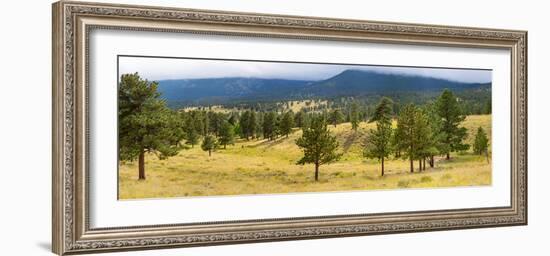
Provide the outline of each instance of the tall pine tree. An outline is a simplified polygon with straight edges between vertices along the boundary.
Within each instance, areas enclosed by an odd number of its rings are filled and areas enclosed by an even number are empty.
[[[446,159],[450,159],[450,153],[452,152],[468,150],[469,146],[463,142],[467,134],[466,128],[458,126],[465,120],[465,115],[463,115],[457,99],[450,90],[446,89],[442,93],[436,102],[436,110],[442,122],[440,131],[443,137],[442,140],[443,145],[441,148],[441,153],[446,154]]]
[[[292,129],[294,126],[294,116],[292,111],[287,111],[283,116],[281,120],[280,126],[281,134],[287,137],[291,133]]]
[[[369,122],[376,121],[376,129],[370,130],[365,142],[365,147],[362,155],[367,158],[375,158],[379,160],[381,164],[381,176],[384,176],[384,160],[392,153],[392,126],[391,122],[392,108],[392,103],[390,99],[383,97],[377,106],[373,117]]]
[[[234,142],[234,128],[228,121],[224,121],[221,127],[219,141],[220,144],[223,145],[224,149],[226,149],[226,146],[229,144],[233,144]]]
[[[486,155],[488,151],[488,149],[489,141],[486,133],[482,127],[478,127],[476,135],[474,141],[474,145],[473,147],[474,153],[481,155],[485,153]]]
[[[167,108],[164,101],[160,97],[160,93],[157,91],[158,83],[154,82],[150,82],[141,78],[138,73],[122,75],[120,81],[118,88],[119,144],[119,156],[120,160],[132,161],[138,158],[138,177],[141,181],[146,178],[145,173],[145,153],[155,153],[161,160],[177,154],[180,149],[179,142],[185,138],[180,115]]]
[[[336,127],[338,123],[339,124],[342,123],[345,119],[345,118],[342,112],[338,109],[333,109],[329,114],[329,122]]]
[[[303,165],[307,163],[311,163],[314,164],[315,170],[315,181],[318,181],[319,175],[319,167],[322,165],[331,163],[339,160],[342,154],[337,152],[339,144],[337,141],[335,136],[331,135],[326,122],[322,116],[312,118],[311,122],[308,128],[303,129],[303,136],[296,140],[296,145],[302,149],[304,156],[296,163]]]

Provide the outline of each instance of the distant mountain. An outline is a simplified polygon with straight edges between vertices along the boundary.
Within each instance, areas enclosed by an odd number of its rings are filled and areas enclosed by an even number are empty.
[[[465,83],[430,77],[388,73],[349,69],[326,80],[316,81],[310,81],[275,79],[250,78],[242,77],[225,78],[195,79],[165,80],[159,81],[159,90],[164,98],[170,103],[191,104],[221,104],[236,101],[270,100],[271,101],[297,99],[316,97],[327,98],[345,96],[357,96],[373,94],[382,95],[391,93],[408,92],[433,92],[440,91],[446,88],[456,91],[481,88],[490,90],[492,83]]]
[[[490,88],[491,84],[489,83],[482,84],[478,83],[465,83],[430,77],[388,73],[382,73],[370,71],[356,70],[346,70],[339,74],[323,81],[317,82],[307,88],[308,92],[318,96],[330,97],[335,96],[342,96],[372,94],[372,93],[381,94],[389,92],[411,92],[434,91],[439,91],[447,88],[455,91],[478,88]]]
[[[159,81],[159,90],[164,98],[170,102],[177,102],[199,104],[219,104],[233,100],[252,99],[264,100],[274,98],[284,98],[293,97],[292,92],[298,92],[312,82],[310,81],[275,79],[248,78],[242,77],[235,77],[233,78],[192,79],[168,80],[163,80]]]

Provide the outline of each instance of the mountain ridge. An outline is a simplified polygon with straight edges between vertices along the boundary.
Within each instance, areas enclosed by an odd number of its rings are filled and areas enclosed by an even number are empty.
[[[301,80],[270,78],[244,77],[208,78],[188,79],[172,79],[159,81],[159,90],[163,98],[170,102],[178,102],[184,104],[222,104],[236,101],[249,100],[285,100],[302,99],[310,97],[326,98],[348,96],[358,96],[372,94],[384,95],[386,93],[440,91],[446,88],[456,91],[481,88],[490,89],[492,83],[470,83],[453,81],[448,79],[436,78],[427,76],[390,73],[353,69],[347,69],[327,79],[321,80]]]

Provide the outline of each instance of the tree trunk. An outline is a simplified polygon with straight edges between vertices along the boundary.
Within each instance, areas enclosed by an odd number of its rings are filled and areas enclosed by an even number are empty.
[[[208,150],[209,154],[210,157],[211,155],[211,150]]]
[[[426,157],[422,158],[422,162],[423,170],[426,170],[426,158],[424,158]]]
[[[384,157],[382,157],[381,162],[381,176],[384,176]]]
[[[315,181],[318,181],[318,177],[319,165],[318,163],[315,163]]]
[[[410,157],[410,172],[413,173],[414,171],[414,166],[412,157]]]
[[[138,165],[139,167],[139,180],[144,180],[146,179],[145,174],[145,170],[144,153],[146,153],[142,149],[139,155]]]
[[[450,153],[449,151],[446,155],[446,159],[449,160],[450,158]]]

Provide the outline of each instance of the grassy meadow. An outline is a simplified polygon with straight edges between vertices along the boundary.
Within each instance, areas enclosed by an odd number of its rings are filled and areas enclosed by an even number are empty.
[[[340,151],[345,153],[339,162],[320,166],[320,178],[318,182],[314,181],[314,165],[295,165],[302,154],[295,142],[301,135],[301,130],[296,129],[288,137],[280,137],[273,141],[237,139],[234,145],[218,149],[209,157],[207,152],[201,150],[200,145],[181,151],[178,155],[161,161],[154,154],[146,155],[145,164],[147,180],[138,180],[138,162],[121,163],[119,167],[119,199],[126,199],[251,194],[262,194],[308,192],[363,190],[384,189],[423,188],[491,185],[491,165],[484,156],[474,155],[471,151],[451,154],[452,160],[446,160],[441,157],[436,158],[435,168],[427,167],[425,171],[419,172],[417,160],[415,164],[415,173],[409,173],[409,161],[392,158],[386,161],[385,176],[380,177],[380,164],[375,160],[367,160],[362,155],[362,147],[367,131],[376,125],[362,122],[357,132],[352,131],[350,122],[330,127],[331,132],[336,135],[340,145]],[[489,142],[491,137],[491,115],[473,115],[467,117],[463,124],[468,130],[469,134],[466,143],[472,144],[477,127],[483,127],[488,132]]]

